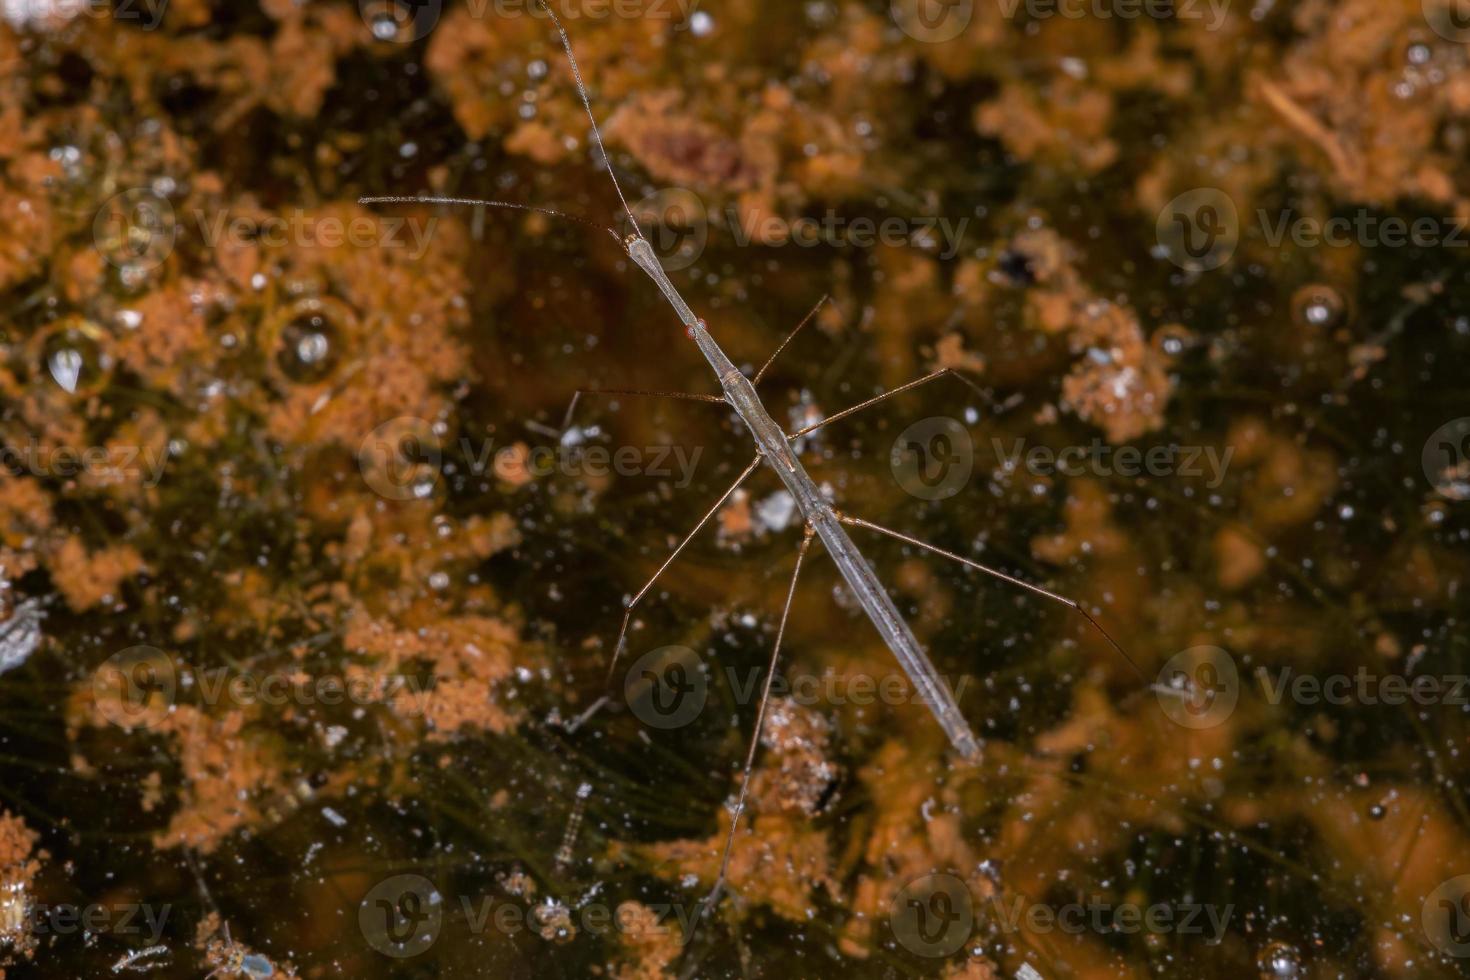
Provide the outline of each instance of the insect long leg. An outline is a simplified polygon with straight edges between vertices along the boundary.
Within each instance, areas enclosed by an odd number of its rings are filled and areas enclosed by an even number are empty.
[[[564,416],[560,432],[564,433],[570,428],[575,409],[583,395],[598,395],[665,398],[721,404],[729,404],[723,396],[694,393],[629,389],[583,388],[575,391]]]
[[[609,667],[607,680],[610,686],[615,668],[623,648],[634,607],[642,600],[661,576],[705,525],[712,519],[741,485],[761,464],[763,456],[757,455],[739,476],[673,551],[652,577],[626,605],[624,615]]]
[[[859,518],[838,514],[842,523],[871,530],[965,565],[973,569],[1065,606],[1080,614],[1113,648],[1135,671],[1146,684],[1153,683],[1135,661],[1089,612],[1076,601],[949,551],[927,543],[918,539]]]
[[[947,376],[956,378],[973,389],[985,399],[991,401],[990,395],[963,374],[950,368],[944,368],[830,416],[790,434],[788,438],[793,441],[838,420],[848,417],[896,396]]]
[[[719,871],[714,885],[702,904],[686,943],[692,939],[698,924],[717,904],[724,886],[735,839],[748,791],[755,758],[758,750],[785,630],[793,603],[799,574],[815,534],[815,529],[807,524],[791,578],[790,585],[775,639],[744,767],[742,778],[735,805],[732,810],[731,823],[725,844]]]
[[[829,295],[824,294],[818,302],[790,334],[786,337],[752,379],[752,384],[758,385],[763,377],[780,355],[792,341],[816,316],[829,299]]]

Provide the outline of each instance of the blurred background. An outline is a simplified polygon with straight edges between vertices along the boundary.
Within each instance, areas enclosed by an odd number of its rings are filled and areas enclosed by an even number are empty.
[[[1455,0],[812,0],[550,0],[571,36],[609,152],[597,152],[553,23],[532,0],[4,0],[0,5],[0,438],[0,950],[6,977],[1121,977],[1410,978],[1470,973],[1467,573],[1470,558],[1469,10]],[[1121,642],[1126,660],[1069,608],[888,536],[853,530],[986,746],[979,761],[961,761],[817,546],[802,568],[723,901],[703,923],[801,534],[801,516],[769,472],[744,482],[632,610],[626,648],[608,677],[623,609],[750,462],[751,440],[726,406],[633,394],[572,396],[585,388],[716,394],[719,386],[661,296],[610,236],[632,233],[608,169],[671,276],[733,360],[752,375],[817,306],[760,382],[771,415],[793,430],[945,367],[949,375],[798,439],[805,463],[841,510],[1078,600]],[[570,218],[491,207],[356,203],[365,195],[447,195],[553,208]]]

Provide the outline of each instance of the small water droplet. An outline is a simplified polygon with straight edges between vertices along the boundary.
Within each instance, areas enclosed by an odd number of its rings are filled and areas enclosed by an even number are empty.
[[[1296,980],[1304,975],[1300,951],[1293,945],[1283,942],[1276,941],[1270,943],[1261,950],[1257,958],[1257,964],[1262,980]]]
[[[62,325],[52,328],[42,339],[41,358],[52,380],[69,394],[87,394],[99,387],[105,378],[110,363],[94,335],[95,329],[66,325],[69,321],[64,321]]]
[[[1330,286],[1323,284],[1312,284],[1299,289],[1292,298],[1293,320],[1302,325],[1318,329],[1329,329],[1340,325],[1346,319],[1347,305],[1340,294]]]
[[[340,344],[336,327],[326,313],[322,309],[308,308],[289,320],[282,329],[278,344],[277,363],[282,373],[290,380],[303,383],[318,382],[330,375],[337,362],[336,354]]]

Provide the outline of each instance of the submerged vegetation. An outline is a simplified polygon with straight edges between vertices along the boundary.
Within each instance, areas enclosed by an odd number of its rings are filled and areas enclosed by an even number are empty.
[[[1464,225],[1470,218],[1470,36],[1436,0],[1175,3],[1140,15],[1129,3],[560,0],[619,176],[672,275],[733,360],[754,374],[823,293],[832,298],[772,366],[760,389],[774,417],[795,429],[946,366],[984,390],[943,379],[796,441],[813,475],[848,512],[1076,598],[1119,638],[1132,664],[1064,608],[898,541],[854,531],[985,744],[979,760],[961,761],[816,547],[799,581],[723,902],[696,931],[696,908],[714,881],[800,534],[800,516],[767,473],[736,492],[636,609],[608,705],[596,713],[624,606],[750,460],[749,439],[726,407],[635,396],[586,396],[563,418],[577,388],[718,390],[663,301],[600,226],[627,233],[552,25],[530,3],[34,2],[0,5],[0,737],[0,962],[10,976],[307,977],[470,976],[1416,977],[1461,975],[1470,963],[1470,648],[1464,627],[1470,555],[1470,320]],[[596,225],[501,209],[357,205],[363,195],[424,193],[545,205]]]

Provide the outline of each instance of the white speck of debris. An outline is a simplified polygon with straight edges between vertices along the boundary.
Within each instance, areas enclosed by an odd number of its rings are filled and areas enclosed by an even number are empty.
[[[333,725],[326,728],[324,732],[323,739],[327,748],[334,748],[341,743],[348,733],[348,728],[338,725]]]
[[[170,951],[166,945],[157,945],[128,953],[112,965],[111,969],[114,974],[127,970],[142,972],[150,970],[162,965],[141,962],[166,954]]]
[[[0,674],[8,671],[24,663],[39,645],[42,635],[40,625],[45,614],[38,599],[27,599],[16,605],[10,618],[0,625]]]
[[[1043,976],[1031,966],[1023,963],[1016,973],[1016,980],[1044,980]]]
[[[779,531],[786,529],[790,524],[797,511],[795,499],[789,492],[783,490],[775,493],[756,504],[755,515],[758,526],[764,530]]]
[[[348,822],[346,818],[330,807],[323,807],[321,812],[324,817],[335,826],[340,827],[346,826]]]
[[[1086,63],[1080,59],[1073,57],[1064,57],[1060,59],[1060,66],[1064,72],[1075,79],[1082,80],[1086,79],[1088,74],[1088,69]]]
[[[707,36],[714,30],[715,24],[714,18],[707,11],[697,11],[690,17],[690,29],[695,36],[702,37]]]

